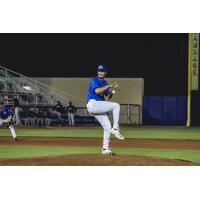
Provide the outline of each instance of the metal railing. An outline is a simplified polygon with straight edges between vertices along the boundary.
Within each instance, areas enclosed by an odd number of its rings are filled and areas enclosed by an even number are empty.
[[[43,102],[40,102],[42,104],[53,104],[57,101],[60,101],[63,105],[67,105],[68,102],[71,101],[78,105],[84,105],[85,101],[80,99],[76,97],[75,96],[63,91],[44,83],[40,82],[39,81],[32,78],[27,77],[14,71],[1,66],[0,67],[0,85],[1,83],[0,89],[0,93],[4,94],[11,95],[17,94],[19,98],[22,94],[24,96],[26,95],[28,100],[28,96],[35,95],[35,101],[31,103],[33,103],[37,105],[40,103],[38,103],[39,101],[39,97],[42,96],[44,100]],[[27,100],[26,104],[29,103]]]

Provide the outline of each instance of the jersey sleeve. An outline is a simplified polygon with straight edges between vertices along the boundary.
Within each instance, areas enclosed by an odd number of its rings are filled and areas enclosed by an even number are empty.
[[[95,89],[100,87],[99,83],[94,79],[91,81],[91,88],[94,92]]]

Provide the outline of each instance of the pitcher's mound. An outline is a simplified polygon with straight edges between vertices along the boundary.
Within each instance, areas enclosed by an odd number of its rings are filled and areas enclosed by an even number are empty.
[[[82,154],[84,155],[78,154],[80,155],[69,155],[51,156],[37,157],[27,158],[5,159],[0,159],[0,165],[7,166],[190,166],[195,165],[195,164],[185,161],[168,159],[151,157],[137,156],[116,155],[114,156],[103,155],[89,154]]]

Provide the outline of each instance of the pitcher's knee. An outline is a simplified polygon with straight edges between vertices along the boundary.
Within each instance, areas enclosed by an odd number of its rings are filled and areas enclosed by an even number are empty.
[[[118,103],[114,103],[114,107],[117,109],[120,109],[120,104]]]

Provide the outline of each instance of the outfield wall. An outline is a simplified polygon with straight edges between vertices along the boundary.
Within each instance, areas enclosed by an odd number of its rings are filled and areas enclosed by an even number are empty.
[[[146,125],[184,125],[186,124],[187,116],[187,97],[185,96],[144,96],[143,103],[143,124]]]

